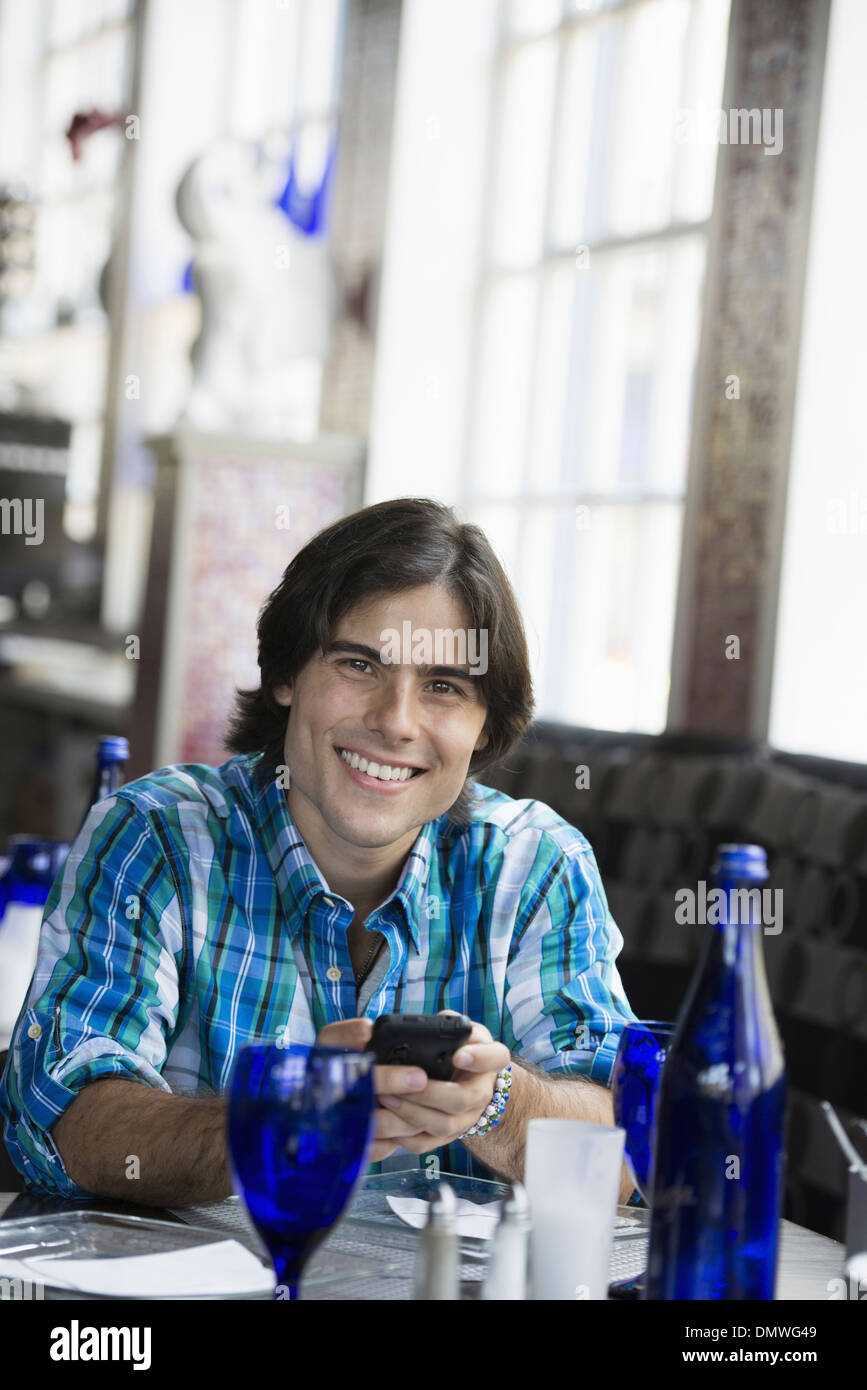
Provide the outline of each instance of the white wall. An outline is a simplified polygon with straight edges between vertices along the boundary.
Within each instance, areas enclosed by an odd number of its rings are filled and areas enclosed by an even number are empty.
[[[864,270],[867,185],[864,175],[865,90],[863,70],[867,41],[867,7],[862,0],[833,0],[832,4],[807,273],[769,733],[771,744],[781,749],[867,762],[867,445],[864,438],[867,401],[867,277]]]

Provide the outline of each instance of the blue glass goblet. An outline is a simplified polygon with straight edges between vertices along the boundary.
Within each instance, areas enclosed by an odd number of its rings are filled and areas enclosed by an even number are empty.
[[[634,1184],[646,1201],[650,1186],[650,1172],[653,1154],[655,1108],[661,1074],[676,1028],[676,1023],[640,1020],[628,1023],[623,1027],[611,1079],[615,1123],[625,1130],[624,1156]]]
[[[336,1048],[314,1047],[308,1050],[287,1050],[268,1043],[243,1046],[236,1057],[229,1094],[228,1141],[235,1186],[271,1255],[277,1278],[277,1297],[298,1298],[303,1267],[345,1209],[365,1168],[375,1129],[374,1054]]]

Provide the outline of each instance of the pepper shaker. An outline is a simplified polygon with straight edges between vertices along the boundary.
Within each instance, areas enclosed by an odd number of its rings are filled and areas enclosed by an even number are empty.
[[[416,1259],[414,1299],[432,1301],[459,1300],[458,1238],[456,1228],[457,1203],[453,1189],[444,1181],[434,1187],[429,1206],[427,1223],[422,1232]]]

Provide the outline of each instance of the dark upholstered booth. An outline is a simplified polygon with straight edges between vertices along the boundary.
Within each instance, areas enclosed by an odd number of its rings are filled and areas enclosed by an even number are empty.
[[[759,842],[769,851],[770,887],[783,889],[783,925],[778,934],[764,934],[764,952],[771,994],[786,1053],[789,1087],[785,1217],[839,1239],[844,1235],[846,1167],[818,1103],[825,1097],[845,1120],[867,1115],[867,770],[865,766],[775,753],[763,748],[665,734],[658,737],[609,733],[537,722],[515,754],[479,779],[516,797],[543,800],[586,835],[594,849],[613,914],[625,941],[617,964],[633,1011],[641,1018],[674,1018],[684,997],[705,928],[675,923],[675,890],[709,878],[715,845],[725,842]]]

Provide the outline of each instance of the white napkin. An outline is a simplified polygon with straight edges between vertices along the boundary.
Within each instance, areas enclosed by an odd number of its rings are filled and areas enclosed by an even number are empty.
[[[458,1235],[487,1239],[493,1238],[502,1202],[497,1201],[479,1205],[467,1199],[457,1198],[456,1203],[457,1212],[455,1222],[455,1228]],[[415,1228],[423,1228],[427,1223],[429,1202],[422,1199],[387,1195],[386,1199],[389,1206],[401,1220]]]
[[[69,1259],[38,1256],[19,1259],[0,1257],[0,1276],[56,1286],[74,1291],[135,1298],[158,1295],[164,1297],[188,1297],[272,1292],[274,1288],[274,1275],[239,1241],[227,1240],[183,1249],[140,1256]]]

